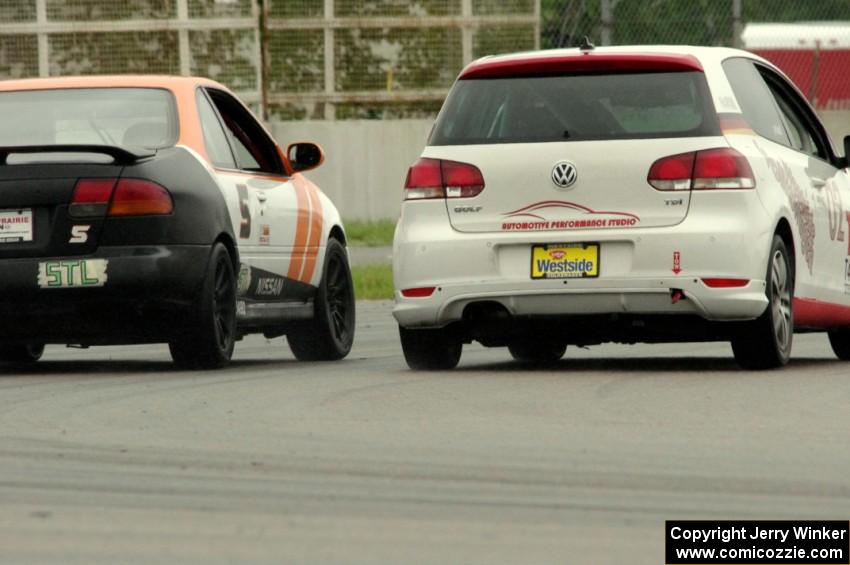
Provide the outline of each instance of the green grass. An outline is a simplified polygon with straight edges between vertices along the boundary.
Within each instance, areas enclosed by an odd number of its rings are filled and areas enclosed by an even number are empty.
[[[362,300],[393,299],[392,267],[389,265],[365,265],[353,267],[352,270],[356,299]]]
[[[353,220],[344,222],[346,234],[347,242],[349,246],[362,246],[369,247],[388,246],[392,244],[396,221],[389,219],[371,221]]]

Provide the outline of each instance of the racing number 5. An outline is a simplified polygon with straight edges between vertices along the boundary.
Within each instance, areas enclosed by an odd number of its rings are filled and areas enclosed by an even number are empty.
[[[246,239],[250,237],[251,229],[251,224],[250,205],[248,193],[246,184],[237,185],[237,187],[241,218],[239,238]]]

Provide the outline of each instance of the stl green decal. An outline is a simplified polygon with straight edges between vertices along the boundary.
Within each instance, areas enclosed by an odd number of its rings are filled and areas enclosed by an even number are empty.
[[[76,259],[72,260],[63,260],[39,262],[38,284],[39,288],[62,288],[103,287],[107,281],[107,270],[108,260],[102,259]]]

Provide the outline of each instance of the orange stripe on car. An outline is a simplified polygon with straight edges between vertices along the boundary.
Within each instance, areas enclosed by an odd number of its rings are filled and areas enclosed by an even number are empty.
[[[295,193],[298,207],[295,235],[290,263],[288,271],[287,278],[295,280],[300,280],[300,275],[302,271],[304,262],[304,249],[308,242],[308,235],[310,216],[308,196],[304,188],[293,180],[292,186]]]
[[[749,123],[745,120],[743,116],[738,114],[721,114],[719,117],[720,126],[721,130],[724,135],[756,135]]]
[[[302,278],[303,281],[309,283],[311,280],[315,271],[318,253],[321,242],[323,226],[323,217],[320,198],[316,189],[312,184],[304,183],[312,204],[312,218],[309,242],[307,248],[306,261]]]

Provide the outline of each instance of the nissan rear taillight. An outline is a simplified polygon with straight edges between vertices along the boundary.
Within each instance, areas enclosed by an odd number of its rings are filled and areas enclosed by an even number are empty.
[[[76,183],[71,202],[69,206],[69,214],[73,217],[81,217],[102,216],[107,210],[117,178],[96,178],[94,179],[81,179]]]
[[[652,164],[647,179],[650,185],[659,190],[666,191],[732,189],[750,189],[755,187],[755,179],[749,163],[741,153],[731,148],[714,148],[705,150],[674,155],[657,160]]]
[[[463,198],[476,196],[484,189],[485,185],[481,171],[475,166],[470,164],[446,160],[427,158],[420,158],[410,167],[405,184],[405,200],[445,198]]]
[[[166,215],[173,212],[173,202],[171,196],[165,188],[155,182],[139,179],[121,179],[116,186],[108,214],[110,216]]]
[[[171,196],[165,188],[154,182],[141,179],[121,178],[78,179],[69,208],[69,214],[74,217],[130,216],[153,215],[167,215],[173,212],[173,202]]]

